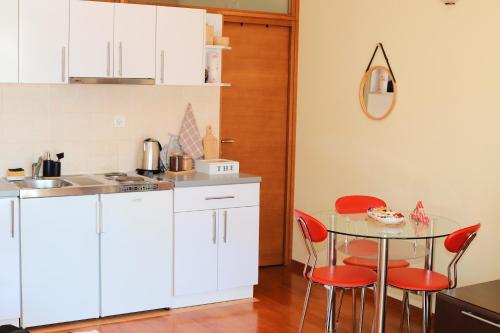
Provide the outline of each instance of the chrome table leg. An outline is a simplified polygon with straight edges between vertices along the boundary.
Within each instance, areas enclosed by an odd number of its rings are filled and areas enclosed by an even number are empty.
[[[389,239],[385,238],[381,238],[379,241],[378,266],[377,296],[375,304],[376,306],[376,316],[375,314],[376,322],[376,333],[385,333],[385,308],[387,292],[387,275],[388,259],[389,243]]]
[[[422,333],[431,333],[429,321],[431,317],[432,306],[431,301],[431,294],[424,292],[422,295]],[[435,242],[434,238],[426,239],[426,249],[427,251],[425,259],[425,269],[433,271],[433,262]]]
[[[336,296],[334,288],[329,288],[328,293],[327,302],[328,316],[326,332],[336,332],[336,320],[335,316],[336,304]],[[335,266],[337,258],[336,248],[336,244],[337,238],[335,233],[329,232],[328,235],[327,251],[328,253],[328,266]]]

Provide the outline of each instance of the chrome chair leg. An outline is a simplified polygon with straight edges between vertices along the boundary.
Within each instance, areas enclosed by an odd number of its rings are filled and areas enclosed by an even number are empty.
[[[356,288],[352,288],[352,314],[353,322],[352,320],[353,328],[353,333],[356,333],[357,329],[357,325],[356,310]]]
[[[400,328],[399,332],[402,333],[403,333],[405,319],[406,309],[406,305],[408,294],[405,290],[403,294],[402,305],[402,312],[401,317]]]
[[[375,328],[376,312],[376,308],[374,308],[374,313],[372,321],[371,333],[375,333]],[[373,294],[374,300],[376,299],[377,291],[377,286],[375,283],[373,286],[374,293]]]
[[[306,296],[304,302],[302,315],[300,325],[299,332],[302,332],[306,315],[309,299],[312,285],[312,281],[310,279],[307,287]]]
[[[366,287],[363,287],[361,290],[361,299],[360,312],[359,329],[359,333],[362,333],[363,331],[363,330],[364,310],[366,294]]]
[[[336,319],[336,323],[338,324],[340,317],[341,310],[344,294],[344,289],[341,289],[340,292],[340,298],[337,312]]]
[[[332,332],[332,330],[330,330],[330,324],[332,319],[331,315],[332,311],[332,301],[334,296],[335,290],[336,289],[332,287],[328,287],[330,288],[327,294],[327,302],[326,319],[326,323],[325,332],[330,333],[328,332]],[[335,326],[333,326],[333,331],[335,331]]]
[[[408,333],[411,333],[411,325],[410,308],[410,302],[409,293],[410,292],[406,291],[406,313],[407,317]]]

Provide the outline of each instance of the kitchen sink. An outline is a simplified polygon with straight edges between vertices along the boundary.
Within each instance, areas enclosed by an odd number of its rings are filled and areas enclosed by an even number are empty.
[[[67,181],[60,179],[26,179],[17,184],[19,184],[21,188],[34,189],[49,189],[73,186],[73,184]]]

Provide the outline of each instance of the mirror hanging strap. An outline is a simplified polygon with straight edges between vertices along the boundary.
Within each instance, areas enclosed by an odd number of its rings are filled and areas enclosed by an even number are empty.
[[[377,45],[375,49],[368,65],[365,72],[368,72],[376,55],[379,48],[381,49],[386,62],[388,66],[390,72],[392,76],[394,82],[396,83],[396,79],[391,66],[388,58],[384,48],[383,44],[379,42]]]

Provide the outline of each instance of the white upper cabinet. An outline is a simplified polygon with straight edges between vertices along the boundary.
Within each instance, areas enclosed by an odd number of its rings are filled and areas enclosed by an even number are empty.
[[[0,83],[13,83],[18,82],[18,0],[2,0],[0,3],[0,77]]]
[[[158,7],[157,12],[156,61],[156,84],[183,85],[199,85],[204,83],[204,46],[205,10],[165,7]]]
[[[143,5],[121,4],[116,3],[115,8],[114,45],[114,76],[118,78],[155,78],[155,45],[156,23],[156,7]]]
[[[68,50],[69,28],[69,0],[19,0],[19,82],[24,83],[68,83]]]
[[[71,16],[70,25],[69,58],[70,56],[69,73],[69,77],[109,77],[113,76],[113,36],[114,4],[110,3],[87,1],[71,0],[70,9]]]

